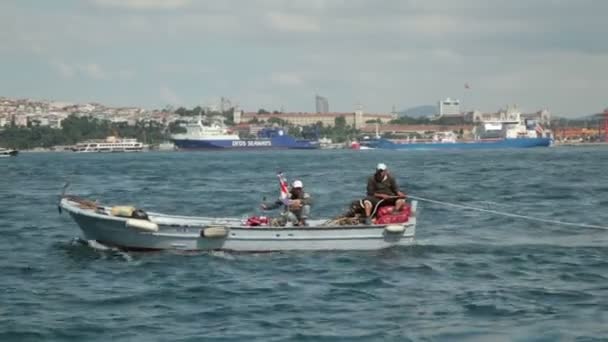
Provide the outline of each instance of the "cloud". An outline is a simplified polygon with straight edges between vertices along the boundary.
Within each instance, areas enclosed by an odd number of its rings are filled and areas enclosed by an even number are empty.
[[[288,72],[284,73],[272,73],[271,76],[271,81],[276,84],[278,85],[291,86],[299,86],[303,84],[304,84],[304,82],[301,76],[296,73],[291,73]]]
[[[312,108],[309,95],[317,91],[327,95],[336,110],[349,110],[359,100],[371,111],[389,110],[392,103],[404,107],[434,102],[443,97],[462,97],[462,85],[467,81],[475,85],[470,102],[485,110],[496,109],[505,103],[546,104],[557,112],[585,112],[600,106],[604,107],[608,76],[608,44],[602,44],[608,32],[604,17],[608,9],[608,2],[593,0],[568,1],[554,0],[490,2],[483,0],[386,0],[377,3],[363,0],[87,0],[88,6],[72,1],[61,1],[51,6],[23,6],[19,0],[0,1],[0,50],[9,61],[2,70],[26,70],[50,63],[56,76],[73,79],[66,91],[78,91],[86,81],[132,80],[137,83],[142,103],[159,101],[159,92],[163,92],[163,101],[195,103],[205,94],[222,94],[251,107],[284,105],[293,110]],[[27,85],[27,77],[18,76],[13,81]],[[164,83],[173,85],[159,88]]]
[[[135,10],[165,10],[178,9],[185,8],[191,5],[191,0],[91,0],[96,5],[102,7],[108,7],[121,8]]]
[[[61,61],[54,61],[49,64],[64,78],[69,79],[77,77],[86,78],[96,80],[128,80],[133,78],[135,74],[134,70],[124,69],[114,71],[106,69],[97,63],[81,63],[71,64]]]
[[[321,32],[321,27],[318,19],[314,17],[308,16],[299,15],[282,13],[274,12],[276,13],[269,13],[267,16],[270,27],[281,31],[296,32]]]
[[[173,105],[177,105],[181,103],[183,103],[180,98],[172,89],[165,85],[162,85],[159,90],[160,99],[166,103],[169,104]]]
[[[78,67],[79,71],[86,76],[87,76],[94,79],[100,80],[104,80],[109,78],[109,76],[107,72],[103,70],[99,64],[93,63],[87,63],[89,64],[79,65]]]
[[[116,78],[118,78],[120,80],[131,80],[134,78],[135,74],[136,73],[132,70],[127,69],[123,69],[115,72]]]
[[[161,63],[155,68],[159,72],[164,73],[172,75],[201,75],[210,74],[214,71],[210,68],[199,64],[187,63]]]
[[[75,69],[69,65],[65,63],[61,62],[54,62],[50,64],[60,73],[60,75],[64,78],[72,78],[76,73]]]

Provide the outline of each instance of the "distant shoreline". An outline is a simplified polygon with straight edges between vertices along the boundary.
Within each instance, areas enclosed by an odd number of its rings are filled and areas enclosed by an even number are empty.
[[[608,146],[608,142],[566,142],[564,143],[556,143],[552,146],[555,147],[574,147],[593,146]]]
[[[551,147],[555,148],[559,148],[566,147],[564,148],[575,147],[580,147],[603,146],[608,146],[608,142],[557,142]],[[59,149],[43,148],[37,148],[33,149],[27,149],[17,150],[21,153],[76,153],[70,150]],[[140,152],[152,152],[156,151],[171,152],[178,150],[166,150],[152,149],[148,149]],[[335,149],[348,149],[346,148],[332,148]],[[119,151],[114,153],[120,153]]]

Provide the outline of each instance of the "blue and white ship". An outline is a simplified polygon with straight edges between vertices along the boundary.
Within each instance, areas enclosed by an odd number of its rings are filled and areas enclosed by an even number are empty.
[[[551,131],[544,128],[534,120],[521,119],[519,112],[514,119],[508,120],[498,120],[481,122],[474,130],[474,138],[468,140],[458,139],[454,132],[438,132],[433,135],[431,139],[424,139],[410,138],[398,140],[392,140],[381,138],[376,133],[376,138],[361,141],[359,146],[363,148],[405,150],[448,149],[482,149],[547,147],[552,145],[553,139]]]
[[[315,149],[319,148],[319,143],[308,140],[300,140],[286,134],[282,128],[265,128],[259,131],[256,138],[250,139],[242,139],[236,134],[231,132],[223,125],[215,123],[209,125],[203,124],[201,120],[197,122],[186,125],[186,133],[172,135],[171,139],[177,148],[183,150],[204,150],[227,149]]]

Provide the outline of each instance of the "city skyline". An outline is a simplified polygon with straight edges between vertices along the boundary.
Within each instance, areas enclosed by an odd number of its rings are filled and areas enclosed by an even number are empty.
[[[542,1],[533,2],[513,1],[506,3],[468,0],[455,3],[443,1],[385,1],[380,5],[367,1],[228,1],[222,2],[179,0],[60,0],[52,3],[11,1],[0,2],[0,52],[3,56],[0,71],[4,76],[0,86],[0,96],[47,99],[79,103],[98,102],[110,105],[161,108],[167,105],[190,107],[212,103],[224,95],[242,108],[311,112],[316,109],[310,95],[321,94],[332,101],[332,108],[338,112],[352,111],[359,102],[370,112],[390,112],[394,104],[400,110],[421,105],[431,105],[444,98],[459,98],[463,108],[492,112],[511,103],[528,112],[546,108],[557,116],[574,117],[601,112],[607,105],[604,93],[608,86],[608,47],[600,43],[608,31],[603,22],[608,3],[593,1],[568,2]]]

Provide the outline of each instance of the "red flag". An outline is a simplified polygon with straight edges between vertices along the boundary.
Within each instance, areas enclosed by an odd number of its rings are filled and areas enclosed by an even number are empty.
[[[282,173],[278,173],[277,175],[279,179],[280,191],[280,199],[285,205],[289,205],[289,195],[288,184],[285,178]]]

